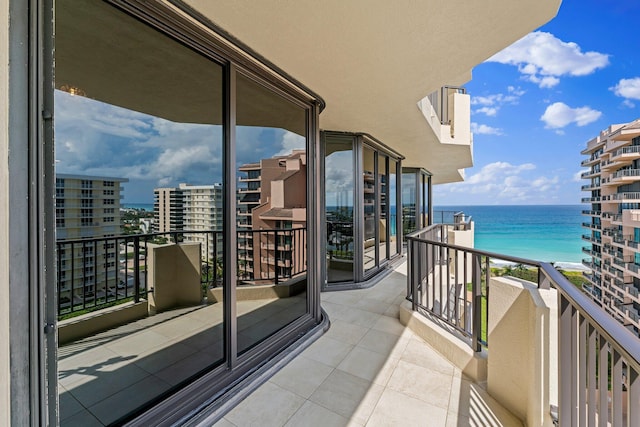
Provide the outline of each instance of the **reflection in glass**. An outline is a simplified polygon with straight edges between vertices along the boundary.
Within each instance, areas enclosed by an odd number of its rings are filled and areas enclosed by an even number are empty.
[[[429,194],[430,185],[429,187],[430,180],[430,176],[423,174],[421,175],[422,189],[422,216],[420,224],[421,228],[427,227],[429,224],[429,218],[430,208],[429,203],[430,199]]]
[[[402,173],[402,212],[403,236],[404,236],[417,230],[417,221],[416,214],[420,213],[417,208],[416,191],[416,177],[415,173]]]
[[[364,196],[363,200],[364,216],[363,215],[364,239],[363,264],[365,272],[372,269],[376,266],[376,200],[379,186],[376,182],[375,165],[375,151],[364,145],[362,151],[363,159],[363,192]]]
[[[55,101],[57,268],[59,331],[58,363],[61,425],[97,420],[102,424],[118,423],[127,415],[224,361],[222,286],[222,141],[222,67],[103,2],[75,2],[60,0],[56,4],[56,86]]]
[[[278,95],[246,76],[237,75],[237,142],[236,146],[238,194],[237,228],[238,232],[238,293],[237,298],[238,352],[243,353],[307,312],[306,237],[306,184],[307,180],[306,137],[306,110]]]
[[[354,182],[353,161],[353,145],[350,138],[345,141],[338,138],[327,136],[325,143],[325,195],[327,232],[327,279],[329,283],[353,281],[354,277],[354,232],[353,191]]]
[[[379,153],[378,158],[377,187],[378,191],[379,217],[378,223],[379,229],[378,237],[379,236],[378,262],[381,264],[383,260],[387,260],[387,253],[388,239],[387,234],[389,230],[389,215],[388,184],[387,157]]]
[[[389,195],[388,199],[389,209],[389,233],[390,239],[389,243],[390,255],[391,257],[398,253],[397,230],[397,172],[398,162],[393,159],[389,158]]]

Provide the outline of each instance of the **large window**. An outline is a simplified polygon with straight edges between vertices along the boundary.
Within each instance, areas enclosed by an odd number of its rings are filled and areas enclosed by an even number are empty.
[[[327,282],[353,282],[354,264],[354,203],[353,142],[351,138],[327,136],[325,142],[325,194],[327,237],[326,247],[327,255]]]
[[[245,63],[239,68],[223,52],[185,40],[179,42],[104,1],[56,1],[55,152],[58,193],[57,209],[56,293],[59,339],[57,367],[61,425],[107,425],[131,419],[176,393],[206,374],[213,378],[202,401],[228,386],[316,325],[319,299],[308,296],[318,288],[306,275],[319,261],[306,258],[311,242],[307,232],[308,210],[309,148],[314,142],[315,105],[292,88],[271,86],[262,67]]]
[[[432,222],[430,217],[432,208],[430,195],[431,187],[431,176],[426,170],[418,168],[402,168],[402,208],[403,236],[428,226]]]
[[[398,204],[397,178],[400,156],[392,152],[369,136],[331,132],[323,132],[325,180],[325,212],[327,224],[326,239],[326,253],[327,281],[330,286],[349,287],[354,283],[366,281],[382,269],[389,261],[400,253],[397,236],[398,220],[396,211]]]

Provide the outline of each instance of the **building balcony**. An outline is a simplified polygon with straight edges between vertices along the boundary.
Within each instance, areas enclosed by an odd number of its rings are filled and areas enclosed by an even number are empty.
[[[462,87],[444,86],[423,99],[418,104],[419,108],[435,134],[440,143],[449,144],[465,145],[471,147],[472,141],[472,137],[470,125],[470,97]]]
[[[582,210],[582,214],[585,215],[595,216],[599,216],[603,213],[599,210]]]
[[[584,172],[581,174],[581,178],[584,179],[592,178],[600,175],[601,174],[600,170],[595,170],[597,171],[590,171]],[[604,164],[603,162],[603,166],[604,168]]]
[[[600,187],[599,185],[589,184],[581,186],[581,190],[584,191],[590,191],[599,189]]]
[[[332,323],[328,331],[247,396],[232,402],[237,405],[225,413],[220,412],[217,421],[238,425],[306,425],[312,418],[336,425],[410,425],[427,416],[432,425],[550,425],[557,415],[565,426],[577,417],[576,425],[586,425],[588,417],[599,416],[601,406],[585,403],[577,414],[570,410],[573,393],[584,402],[598,402],[601,386],[593,370],[579,361],[612,355],[611,384],[604,383],[611,421],[634,416],[639,405],[620,405],[623,388],[637,393],[640,381],[636,376],[640,352],[631,333],[606,314],[548,264],[444,245],[447,261],[429,265],[431,258],[412,255],[433,253],[424,240],[410,240],[409,259],[370,289],[322,293],[322,304]],[[221,358],[222,306],[211,301],[220,296],[210,289],[209,304],[201,304],[201,286],[197,283],[192,305],[175,308],[86,337],[68,341],[59,348],[61,425],[86,416],[108,425],[137,406],[140,396],[159,395],[175,383],[197,372],[201,361]],[[289,318],[289,297],[275,300],[251,299],[238,301],[238,314],[252,320],[238,328],[248,336],[269,323]],[[490,260],[521,261],[535,282],[499,276],[492,269]],[[618,359],[632,375],[625,381],[619,371]],[[583,344],[572,348],[568,333]],[[624,313],[628,322],[638,314],[630,310]],[[581,388],[581,382],[572,382],[571,377],[594,386]],[[606,344],[596,348],[596,340]],[[200,282],[198,273],[191,280]]]
[[[594,197],[583,198],[581,199],[582,203],[600,202],[601,201],[601,197],[600,196],[596,196]]]
[[[591,158],[583,160],[581,163],[582,168],[583,167],[587,167],[592,166],[600,162],[600,157],[599,155],[597,156],[592,156]]]

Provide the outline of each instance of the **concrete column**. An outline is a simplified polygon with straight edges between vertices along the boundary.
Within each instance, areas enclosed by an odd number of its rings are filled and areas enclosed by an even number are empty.
[[[201,272],[201,260],[200,243],[182,243],[184,244],[148,245],[148,285],[154,289],[149,295],[149,313],[153,314],[168,309],[183,306],[193,306],[202,303]]]
[[[489,299],[488,340],[489,350],[487,384],[488,392],[528,426],[553,426],[550,414],[550,403],[557,403],[557,299],[555,289],[545,290],[538,289],[536,284],[513,278],[500,277],[491,279]]]

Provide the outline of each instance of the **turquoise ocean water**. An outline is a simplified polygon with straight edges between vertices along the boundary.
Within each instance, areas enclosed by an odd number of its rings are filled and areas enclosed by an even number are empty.
[[[587,256],[582,253],[581,248],[588,245],[580,236],[588,231],[582,228],[582,222],[588,222],[588,218],[580,214],[585,206],[577,205],[545,205],[541,206],[434,206],[434,211],[443,210],[461,211],[471,216],[475,223],[475,247],[478,249],[547,262],[578,263]]]
[[[581,247],[589,245],[581,239],[581,234],[586,234],[586,230],[581,227],[582,222],[587,222],[587,217],[580,215],[585,206],[577,205],[544,205],[542,206],[434,206],[434,210],[461,211],[471,216],[475,223],[475,247],[478,249],[546,262],[579,263],[587,256],[582,253]],[[143,209],[153,211],[153,204],[124,203],[124,207]]]

